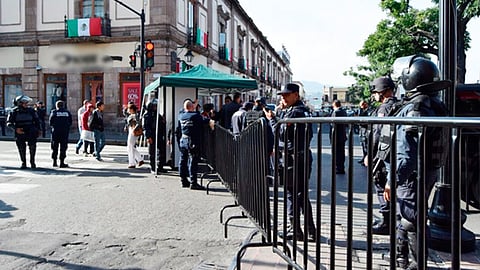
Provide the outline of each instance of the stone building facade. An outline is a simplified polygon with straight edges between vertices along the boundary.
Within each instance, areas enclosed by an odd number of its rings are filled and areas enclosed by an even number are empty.
[[[159,77],[201,64],[222,72],[233,74],[258,80],[259,89],[252,92],[251,96],[275,96],[275,92],[291,80],[292,73],[289,67],[289,58],[287,50],[275,51],[240,5],[238,0],[32,0],[0,1],[0,77],[0,106],[11,107],[13,98],[23,93],[46,104],[47,111],[52,109],[56,100],[63,99],[73,114],[85,99],[95,102],[101,100],[106,104],[105,116],[112,129],[121,130],[123,122],[122,109],[130,99],[138,100],[140,76],[139,70],[140,36],[140,17],[119,3],[123,3],[139,14],[143,8],[145,15],[145,39],[154,42],[154,66],[145,73],[145,86]],[[130,55],[136,55],[136,70],[130,66]],[[193,61],[187,62],[186,53],[193,54]],[[223,99],[217,96],[215,102]]]

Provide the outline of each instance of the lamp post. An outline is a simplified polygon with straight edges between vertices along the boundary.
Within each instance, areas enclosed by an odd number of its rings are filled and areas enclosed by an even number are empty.
[[[145,79],[144,75],[145,71],[145,65],[144,61],[145,55],[145,40],[144,36],[145,28],[145,13],[143,7],[140,13],[135,10],[122,2],[118,0],[113,0],[116,2],[140,17],[141,23],[140,44],[141,42],[140,49],[140,77],[141,99],[141,104],[143,104],[143,100],[145,84]]]
[[[188,50],[186,54],[184,55],[186,59],[187,62],[190,63],[192,62],[194,56],[191,50]]]

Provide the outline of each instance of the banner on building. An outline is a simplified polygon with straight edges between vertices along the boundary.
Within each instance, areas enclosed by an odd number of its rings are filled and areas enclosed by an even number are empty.
[[[140,103],[141,105],[141,94],[140,83],[135,82],[133,83],[123,83],[122,86],[122,92],[123,96],[122,101],[122,108],[126,108],[129,102],[133,102],[139,109],[141,108]]]
[[[101,18],[83,18],[81,19],[73,19],[67,20],[68,37],[94,36],[102,36],[102,27]]]

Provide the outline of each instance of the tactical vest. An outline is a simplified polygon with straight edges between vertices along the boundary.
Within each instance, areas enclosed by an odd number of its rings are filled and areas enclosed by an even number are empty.
[[[449,141],[448,129],[444,127],[426,127],[424,136],[426,136],[424,157],[427,163],[427,168],[438,168],[444,166],[447,158]],[[388,116],[398,116],[402,109],[412,104],[413,104],[412,109],[419,116],[448,116],[448,111],[445,105],[438,98],[424,94],[420,94],[409,98],[407,98],[394,107]],[[381,132],[377,157],[383,160],[389,160],[390,146],[392,142],[390,134],[390,125],[383,125]],[[417,127],[410,127],[411,132],[418,132]]]

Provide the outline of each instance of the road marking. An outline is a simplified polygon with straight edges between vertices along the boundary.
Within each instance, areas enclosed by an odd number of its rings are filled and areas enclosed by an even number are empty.
[[[17,193],[31,189],[39,186],[41,185],[33,184],[15,184],[5,183],[1,183],[0,186],[0,194],[10,194]]]

